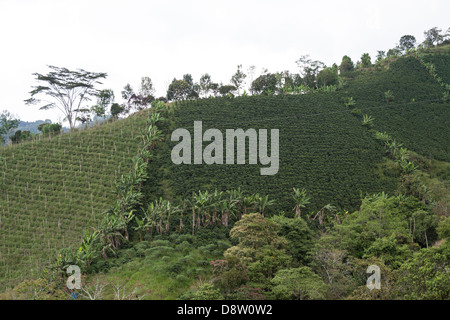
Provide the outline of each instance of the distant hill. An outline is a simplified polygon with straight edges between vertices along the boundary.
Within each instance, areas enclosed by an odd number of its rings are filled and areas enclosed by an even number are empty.
[[[18,130],[24,131],[28,131],[33,134],[35,134],[40,133],[38,129],[39,125],[43,123],[51,123],[53,122],[49,119],[45,119],[47,120],[38,120],[33,122],[21,121],[20,120],[19,125],[11,134]],[[9,136],[5,135],[2,136],[6,139],[5,140],[4,145],[8,143],[9,139]],[[62,132],[68,132],[69,130],[70,129],[64,127]]]

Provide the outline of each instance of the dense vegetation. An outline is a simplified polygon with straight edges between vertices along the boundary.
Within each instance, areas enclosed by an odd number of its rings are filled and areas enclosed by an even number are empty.
[[[32,275],[37,275],[51,261],[63,246],[80,243],[83,229],[97,220],[109,206],[114,197],[112,193],[116,180],[122,173],[130,171],[130,160],[136,153],[140,131],[146,117],[137,114],[125,120],[67,134],[60,135],[50,134],[38,136],[33,140],[6,147],[0,149],[0,229],[1,233],[0,250],[0,285],[2,289]]]
[[[45,270],[39,279],[27,280],[1,294],[0,298],[68,299],[75,292],[83,299],[105,298],[198,299],[450,299],[450,283],[448,274],[450,223],[448,215],[449,193],[449,103],[445,96],[450,56],[446,50],[435,56],[431,53],[387,57],[372,67],[367,55],[359,69],[346,71],[332,86],[297,90],[260,89],[259,95],[235,97],[227,91],[222,98],[198,98],[189,86],[183,89],[189,100],[168,104],[157,101],[149,111],[83,131],[23,143],[0,150],[3,165],[0,205],[2,240],[0,273],[6,276],[2,286],[10,286],[27,277],[30,268]],[[171,132],[179,127],[193,131],[193,122],[203,121],[203,129],[280,129],[280,169],[275,176],[260,176],[260,165],[173,165],[170,154],[175,143],[170,141]],[[65,287],[67,265],[77,264],[83,272],[83,288],[70,292]],[[370,290],[366,287],[367,269],[372,264],[381,269],[381,289]],[[256,83],[265,86],[263,78]],[[235,86],[241,84],[237,76]]]

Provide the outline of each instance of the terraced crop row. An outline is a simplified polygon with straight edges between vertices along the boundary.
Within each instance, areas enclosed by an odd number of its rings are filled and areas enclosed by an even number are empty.
[[[50,137],[41,136],[35,140],[12,146],[0,148],[0,290],[15,284],[29,276],[38,274],[43,271],[46,264],[53,259],[61,248],[80,243],[84,230],[94,223],[111,204],[114,198],[113,190],[115,182],[120,175],[129,171],[132,159],[137,151],[140,131],[146,120],[146,113],[142,112],[126,119],[71,133]]]

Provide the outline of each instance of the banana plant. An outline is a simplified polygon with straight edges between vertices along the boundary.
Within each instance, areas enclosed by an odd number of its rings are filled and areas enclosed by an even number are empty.
[[[214,224],[215,224],[217,219],[218,207],[220,205],[224,193],[222,191],[218,191],[217,189],[211,194],[210,201],[210,207],[211,207],[213,212],[212,216],[212,220],[211,223]]]
[[[324,221],[325,217],[325,210],[329,211],[330,213],[334,214],[335,220],[340,224],[341,222],[336,212],[336,208],[330,204],[328,204],[326,205],[318,211],[312,220],[314,220],[318,217],[319,225],[322,225]]]
[[[265,216],[266,210],[266,209],[271,206],[276,202],[273,200],[269,200],[269,196],[268,195],[264,196],[260,196],[259,194],[256,194],[255,197],[256,206],[259,213]]]
[[[93,260],[97,258],[99,254],[100,244],[100,236],[99,232],[95,230],[90,233],[89,230],[85,230],[85,231],[82,243],[79,249],[77,254],[78,260],[83,261],[87,269],[88,269]]]
[[[219,203],[219,209],[221,213],[221,223],[226,227],[228,227],[229,223],[229,219],[231,215],[235,216],[236,204],[233,200],[225,199]]]
[[[374,118],[371,116],[366,114],[366,115],[363,116],[362,125],[368,127],[372,127],[373,125]]]
[[[307,194],[307,190],[304,188],[301,190],[297,188],[293,188],[294,193],[293,198],[295,202],[295,206],[293,209],[295,212],[296,218],[300,218],[301,216],[301,208],[305,208],[307,204],[311,203],[309,202],[310,198]]]

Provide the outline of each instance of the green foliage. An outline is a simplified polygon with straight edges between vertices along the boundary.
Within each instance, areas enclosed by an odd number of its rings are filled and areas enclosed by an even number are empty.
[[[53,133],[58,134],[60,133],[62,129],[62,125],[58,123],[53,124],[49,123],[44,123],[40,125],[39,124],[38,130],[42,132],[44,134],[49,134]]]
[[[356,103],[354,99],[352,98],[354,97],[346,97],[344,101],[344,104],[348,107],[353,107]]]
[[[205,283],[203,284],[197,288],[185,294],[180,298],[183,300],[222,300],[224,299],[219,290],[209,283]]]
[[[325,234],[319,238],[312,252],[310,266],[321,278],[329,287],[326,293],[326,298],[335,300],[338,299],[343,299],[351,294],[351,293],[357,286],[357,281],[352,275],[354,270],[352,263],[353,257],[345,250],[339,248],[338,242],[334,235],[329,235]]]
[[[274,286],[272,290],[276,299],[287,300],[293,299],[298,300],[311,300],[324,299],[324,295],[327,290],[327,286],[318,275],[317,275],[308,267],[301,267],[297,268],[292,268],[279,270],[271,281]]]
[[[224,254],[225,258],[232,257],[237,257],[244,264],[248,267],[250,277],[252,281],[267,284],[267,281],[271,279],[277,270],[289,264],[291,259],[286,253],[285,248],[288,242],[282,237],[278,236],[277,231],[278,225],[274,222],[267,219],[257,213],[243,215],[242,219],[238,221],[230,232],[230,238],[239,240],[238,244],[226,250]]]
[[[399,287],[404,299],[444,300],[450,299],[450,278],[448,268],[448,262],[450,258],[448,245],[437,248],[422,249],[418,252],[410,259],[405,262],[398,271]]]
[[[389,90],[388,90],[384,93],[384,97],[387,104],[388,103],[394,99],[394,97],[393,93]]]
[[[292,210],[295,205],[291,195],[293,186],[307,186],[308,194],[311,199],[306,210],[318,210],[326,203],[332,203],[339,208],[356,208],[360,200],[360,192],[379,192],[383,190],[392,192],[394,188],[394,179],[377,180],[372,164],[382,161],[383,148],[366,133],[364,129],[357,124],[361,122],[351,115],[341,101],[342,95],[334,92],[311,94],[276,96],[269,97],[261,96],[237,97],[232,100],[221,98],[185,101],[174,107],[171,126],[163,129],[165,142],[155,145],[155,156],[150,161],[151,168],[149,175],[152,183],[145,186],[145,193],[149,200],[155,200],[162,196],[166,196],[187,198],[199,190],[226,190],[244,188],[250,194],[267,195],[276,202],[266,212],[272,214],[283,210],[291,216],[295,214]],[[236,128],[248,129],[279,128],[280,132],[280,169],[277,175],[261,177],[259,165],[204,165],[200,166],[186,165],[176,165],[171,162],[171,148],[176,144],[170,140],[170,133],[177,128],[185,128],[192,131],[193,122],[201,118],[204,128],[217,128],[223,132],[227,129]]]
[[[0,264],[0,289],[16,284],[21,280],[37,274],[52,262],[61,248],[73,246],[79,249],[85,230],[98,223],[114,200],[114,181],[124,173],[129,172],[133,158],[138,150],[140,133],[146,122],[146,114],[136,114],[124,120],[104,124],[87,129],[54,136],[38,135],[23,143],[0,149],[0,156],[3,160],[0,165],[1,182],[0,187],[0,215],[2,235],[0,250],[2,258]]]
[[[253,81],[251,85],[251,91],[253,94],[257,94],[270,95],[269,92],[275,93],[278,89],[277,84],[278,86],[278,81],[277,76],[276,74],[268,73],[269,74],[264,74],[260,76]]]
[[[17,128],[20,122],[20,120],[15,118],[11,113],[6,110],[5,110],[1,113],[0,118],[0,136],[9,134],[13,129]]]
[[[358,107],[365,114],[369,114],[377,120],[376,129],[381,132],[387,132],[400,141],[409,149],[428,157],[432,157],[440,160],[449,161],[449,144],[441,142],[449,140],[450,117],[448,104],[441,103],[443,90],[441,86],[420,62],[413,55],[397,59],[389,64],[389,68],[372,73],[362,74],[352,81],[348,81],[346,89],[347,96],[352,96],[358,103]],[[395,94],[395,103],[390,101],[387,106],[380,102],[385,101],[384,93],[389,90]],[[444,66],[440,75],[444,76],[449,74]],[[444,60],[448,64],[448,54]],[[410,101],[415,98],[415,102]]]
[[[385,265],[379,258],[372,257],[364,260],[357,259],[353,262],[352,271],[356,282],[359,286],[352,291],[346,298],[349,300],[390,300],[399,299],[397,282],[398,278],[398,274]],[[368,267],[374,265],[378,267],[380,271],[380,289],[371,289],[367,287],[367,280],[371,273],[367,273]]]
[[[339,81],[339,77],[337,73],[337,70],[330,68],[325,68],[319,72],[317,78],[317,84],[319,87],[323,87],[337,85]]]
[[[10,138],[13,144],[17,144],[22,142],[24,141],[31,140],[33,136],[30,132],[31,131],[24,131],[19,130],[15,131],[14,135],[10,136]]]
[[[448,240],[450,237],[450,217],[444,217],[443,220],[439,222],[437,229],[438,234],[441,239],[446,239],[446,241],[450,241]]]
[[[361,110],[357,108],[353,108],[351,111],[351,114],[355,116],[360,116],[362,115],[362,111]]]
[[[289,255],[292,256],[293,260],[298,263],[305,264],[309,261],[312,249],[314,245],[314,235],[308,226],[304,219],[294,219],[281,216],[273,216],[272,220],[279,226],[277,233],[279,236],[285,238],[287,242],[286,246],[286,250]]]
[[[410,35],[405,35],[401,37],[399,42],[399,46],[403,51],[407,51],[415,47],[416,42],[416,38],[414,36]]]
[[[362,67],[366,68],[371,66],[372,65],[371,60],[371,58],[369,54],[368,53],[364,53],[361,58],[361,61]]]
[[[3,293],[0,293],[0,300],[68,300],[70,297],[68,293],[57,287],[55,282],[50,282],[44,279],[37,279],[35,280],[27,280],[22,282],[15,287],[7,290]]]
[[[342,59],[341,63],[339,67],[341,73],[346,73],[344,72],[352,71],[354,68],[354,64],[350,57],[346,55],[342,58]]]
[[[412,151],[415,147],[427,150],[426,155],[449,157],[444,153],[449,144],[435,145],[436,135],[428,136],[428,130],[441,130],[442,138],[448,134],[445,119],[447,105],[441,101],[429,102],[442,94],[443,83],[433,64],[424,61],[424,56],[412,56],[383,61],[383,66],[346,73],[348,83],[312,89],[301,85],[288,73],[277,73],[266,79],[274,81],[274,87],[260,91],[266,95],[214,99],[210,98],[167,105],[161,101],[154,102],[147,122],[139,115],[120,127],[126,120],[53,138],[44,136],[0,151],[3,178],[0,182],[0,228],[7,231],[0,245],[0,254],[8,259],[0,264],[0,274],[7,275],[1,286],[30,275],[11,269],[12,265],[41,268],[52,254],[57,257],[55,268],[61,272],[68,264],[77,264],[93,278],[101,279],[95,272],[106,272],[106,279],[124,278],[131,285],[142,284],[149,298],[222,299],[345,299],[448,299],[448,220],[445,216],[448,188],[437,176],[446,177],[445,166],[437,169],[430,160]],[[280,173],[273,177],[261,177],[255,166],[191,167],[170,164],[170,131],[178,127],[192,128],[192,122],[200,117],[205,127],[280,128]],[[336,72],[337,66],[319,71],[321,64],[303,57],[299,62],[306,82],[318,86],[329,72]],[[380,265],[382,272],[382,289],[370,291],[365,285],[367,265]],[[197,98],[199,87],[188,74],[182,78],[189,89],[181,99]],[[403,189],[417,197],[372,192],[381,190],[393,191],[397,186],[397,178]],[[379,105],[390,89],[396,94],[395,104]],[[350,116],[361,112],[364,124],[371,128],[375,116],[377,130],[361,128],[360,119]],[[203,94],[207,96],[210,80],[203,78]],[[419,104],[430,109],[426,115],[413,108]],[[45,284],[38,283],[52,297],[56,291]],[[25,283],[27,295],[39,286]],[[107,190],[109,194],[95,193],[90,184],[95,182],[95,190]],[[131,127],[133,123],[138,126],[136,135]],[[44,261],[34,265],[35,256]],[[110,155],[105,162],[100,160],[104,154]],[[72,245],[60,251],[63,243]],[[426,128],[419,122],[429,120]],[[358,107],[349,112],[357,100]],[[91,170],[83,170],[86,162]],[[416,125],[412,131],[409,121]],[[101,135],[93,135],[104,128]]]
[[[176,100],[187,99],[190,93],[190,85],[186,82],[187,81],[174,79],[170,85],[169,86],[167,93],[167,99],[170,100]]]
[[[226,260],[220,260],[212,261],[211,264],[213,269],[212,272],[212,282],[216,288],[218,288],[223,294],[228,295],[243,285],[249,280],[247,267],[241,263],[239,259],[233,256],[229,256]]]
[[[374,118],[371,116],[366,114],[366,115],[363,116],[362,125],[368,127],[372,127],[373,125]]]
[[[400,259],[404,254],[405,248],[397,248],[396,244],[405,244],[409,246],[412,251],[417,245],[412,244],[408,239],[413,240],[414,236],[412,233],[413,227],[413,213],[419,210],[424,210],[426,205],[412,197],[395,196],[389,197],[383,193],[375,196],[367,197],[362,200],[362,204],[359,212],[355,212],[342,221],[342,224],[335,226],[334,238],[339,239],[339,246],[343,249],[348,251],[354,257],[361,258],[366,254],[370,256],[376,253],[382,252],[388,255],[393,255]],[[387,237],[390,239],[381,239]]]

